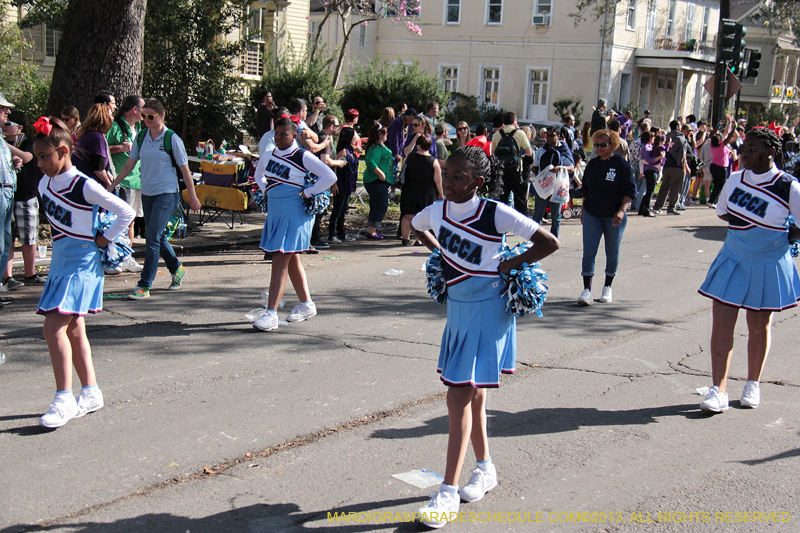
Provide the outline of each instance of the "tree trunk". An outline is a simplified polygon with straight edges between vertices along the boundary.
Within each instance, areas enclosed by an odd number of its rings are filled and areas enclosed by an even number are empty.
[[[74,105],[84,117],[96,94],[104,89],[114,93],[118,103],[128,95],[140,94],[142,86],[144,27],[146,0],[71,0],[66,12],[62,37],[54,70],[47,108],[50,114],[58,116],[63,106]]]

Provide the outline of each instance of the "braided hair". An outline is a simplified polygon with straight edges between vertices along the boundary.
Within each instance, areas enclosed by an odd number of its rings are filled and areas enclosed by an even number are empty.
[[[783,169],[783,148],[781,140],[775,132],[768,128],[753,128],[747,134],[747,136],[755,138],[763,142],[767,149],[771,148],[775,149],[774,163],[778,168]]]
[[[503,166],[497,158],[493,156],[488,157],[481,148],[465,145],[455,149],[449,158],[456,158],[461,160],[469,165],[475,177],[482,176],[485,180],[483,185],[478,192],[478,194],[493,199],[499,198],[503,189],[502,175],[503,177]]]

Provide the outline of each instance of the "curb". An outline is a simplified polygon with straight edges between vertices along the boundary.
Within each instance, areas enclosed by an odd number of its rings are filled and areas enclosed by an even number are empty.
[[[171,243],[174,250],[178,253],[200,252],[211,251],[217,251],[260,244],[260,238],[258,239],[249,239],[230,241],[219,241],[202,243],[196,243],[183,245]],[[133,257],[145,257],[145,247],[135,247]]]

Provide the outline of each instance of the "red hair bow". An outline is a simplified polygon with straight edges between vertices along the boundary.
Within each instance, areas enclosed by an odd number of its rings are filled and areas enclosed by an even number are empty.
[[[53,126],[47,117],[41,116],[33,125],[34,129],[37,134],[49,135],[53,128]]]
[[[291,115],[283,114],[279,117],[282,118],[288,118],[292,120],[292,122],[299,125],[299,124],[301,120],[299,116],[297,115]]]

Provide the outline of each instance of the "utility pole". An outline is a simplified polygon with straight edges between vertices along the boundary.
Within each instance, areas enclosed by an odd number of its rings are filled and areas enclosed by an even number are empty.
[[[712,129],[717,129],[724,116],[727,91],[727,67],[725,62],[721,60],[723,25],[723,20],[730,18],[730,0],[720,0],[720,8],[719,25],[717,37],[718,41],[716,60],[715,77],[715,84],[712,102]]]

